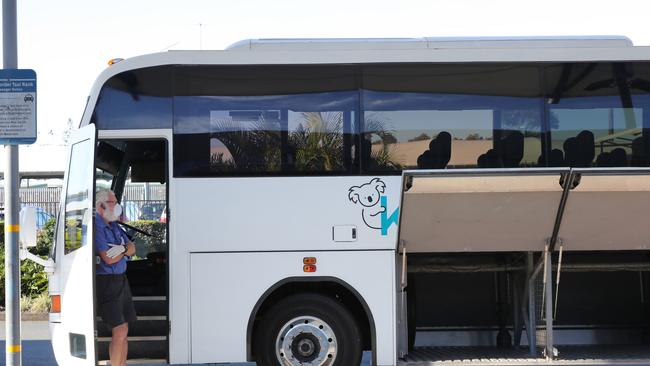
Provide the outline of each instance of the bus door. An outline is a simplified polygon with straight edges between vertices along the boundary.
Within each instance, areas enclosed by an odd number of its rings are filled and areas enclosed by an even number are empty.
[[[69,165],[66,173],[62,215],[64,235],[62,248],[57,248],[59,251],[57,267],[60,274],[61,304],[61,322],[65,327],[71,357],[65,363],[71,365],[96,365],[95,342],[94,279],[93,213],[94,191],[94,162],[96,133],[95,126],[91,124],[76,131],[72,136],[69,153]]]

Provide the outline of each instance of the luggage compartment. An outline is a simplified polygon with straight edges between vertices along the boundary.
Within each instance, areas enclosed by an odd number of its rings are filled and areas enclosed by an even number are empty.
[[[650,172],[646,170],[579,170],[566,168],[530,170],[405,172],[400,231],[400,255],[406,256],[408,278],[402,278],[404,292],[401,317],[408,330],[402,333],[400,365],[421,365],[462,362],[466,364],[514,364],[543,362],[562,363],[596,363],[650,364],[650,224]]]

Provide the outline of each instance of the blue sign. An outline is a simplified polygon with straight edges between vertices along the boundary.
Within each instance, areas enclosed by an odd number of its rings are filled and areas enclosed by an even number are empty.
[[[34,143],[37,137],[36,120],[36,74],[34,70],[26,69],[7,69],[5,70],[0,70],[0,144],[7,145],[30,144]]]

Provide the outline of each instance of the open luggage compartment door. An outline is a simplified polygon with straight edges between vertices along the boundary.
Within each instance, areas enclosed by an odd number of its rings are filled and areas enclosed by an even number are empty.
[[[410,253],[425,252],[486,252],[509,251],[542,251],[553,231],[563,192],[562,184],[571,170],[567,169],[504,169],[403,171],[404,185],[401,209],[400,228],[400,239]]]
[[[650,226],[647,221],[650,216],[650,169],[636,168],[624,168],[622,169],[573,169],[572,173],[579,184],[575,184],[568,197],[560,231],[560,237],[564,243],[564,249],[568,251],[650,250]]]

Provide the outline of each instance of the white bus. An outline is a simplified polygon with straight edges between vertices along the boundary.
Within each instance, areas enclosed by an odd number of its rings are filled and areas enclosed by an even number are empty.
[[[92,89],[80,127],[70,145],[70,156],[52,260],[56,263],[49,288],[55,304],[50,315],[52,342],[58,364],[67,366],[107,364],[110,333],[97,317],[94,305],[93,201],[96,186],[111,186],[121,200],[126,182],[161,182],[166,193],[166,222],[148,224],[154,235],[136,243],[138,254],[128,265],[139,320],[130,331],[129,363],[197,364],[255,361],[259,365],[358,365],[363,351],[369,351],[373,365],[425,365],[463,360],[472,363],[587,362],[650,363],[650,144],[650,47],[635,47],[624,37],[595,38],[312,40],[253,40],[240,42],[223,51],[175,51],[132,58],[116,63],[102,72]]]

